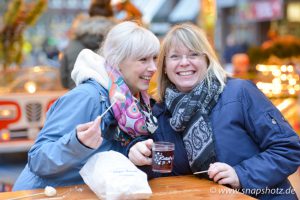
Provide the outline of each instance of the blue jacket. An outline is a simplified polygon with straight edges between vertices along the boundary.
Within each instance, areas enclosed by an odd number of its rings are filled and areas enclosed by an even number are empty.
[[[244,193],[252,194],[260,190],[249,190],[252,189],[266,189],[261,191],[267,193],[267,188],[282,188],[284,192],[289,190],[291,186],[287,178],[291,174],[296,171],[300,164],[300,145],[299,138],[292,128],[277,109],[256,87],[252,82],[238,79],[229,79],[221,96],[210,115],[211,126],[212,125],[217,161],[226,163],[233,166],[239,178]],[[169,122],[170,114],[166,108],[165,104],[156,104],[153,109],[153,113],[157,116],[159,123],[159,127],[153,136],[155,141],[167,141],[175,143],[175,150],[174,167],[172,173],[166,175],[181,175],[192,174],[188,161],[181,134],[176,132],[170,127]],[[279,195],[258,195],[257,197],[261,199],[297,199],[295,195]],[[149,176],[156,176],[159,174],[149,174]],[[248,188],[248,192],[244,190]]]
[[[111,150],[115,150],[124,154],[124,148],[121,144],[114,140],[108,140],[104,139],[102,145],[96,150],[89,148],[80,143],[76,135],[76,126],[80,124],[92,121],[109,106],[108,93],[102,86],[92,79],[86,81],[67,93],[56,101],[47,113],[47,119],[44,126],[34,144],[28,154],[28,163],[17,180],[14,185],[13,190],[24,190],[38,188],[43,188],[48,185],[52,187],[79,184],[84,184],[83,180],[80,175],[79,171],[89,158],[94,154],[101,151]],[[116,127],[116,123],[111,112],[108,112],[102,119],[101,125],[102,135],[104,136],[109,132],[117,131]]]

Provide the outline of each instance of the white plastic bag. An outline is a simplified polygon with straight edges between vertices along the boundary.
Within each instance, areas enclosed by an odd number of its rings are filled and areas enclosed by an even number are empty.
[[[79,172],[84,181],[97,196],[101,199],[113,200],[118,199],[147,199],[151,196],[152,192],[147,180],[147,175],[136,167],[130,160],[120,153],[113,151],[108,151],[95,154],[91,157]]]

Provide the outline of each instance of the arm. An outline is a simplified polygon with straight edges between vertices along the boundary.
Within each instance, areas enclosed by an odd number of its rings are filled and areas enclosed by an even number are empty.
[[[246,83],[242,97],[243,106],[243,110],[245,123],[245,127],[248,133],[259,147],[261,151],[260,153],[242,162],[234,167],[243,188],[261,188],[273,186],[283,181],[299,167],[300,163],[300,145],[299,138],[290,125],[285,120],[277,108],[254,86],[252,84]]]
[[[66,171],[71,167],[78,166],[81,162],[92,154],[95,150],[84,145],[79,141],[76,135],[76,125],[83,124],[89,122],[95,119],[99,112],[104,106],[104,101],[100,103],[93,98],[96,98],[83,90],[78,89],[75,91],[71,91],[56,101],[47,115],[47,119],[44,126],[39,135],[34,145],[31,149],[28,155],[28,165],[33,172],[40,176],[45,176],[54,175]],[[103,121],[101,129],[103,130]]]

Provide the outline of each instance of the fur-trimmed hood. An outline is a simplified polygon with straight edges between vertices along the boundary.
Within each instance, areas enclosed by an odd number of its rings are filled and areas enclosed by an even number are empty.
[[[109,78],[105,68],[105,59],[99,55],[92,51],[88,49],[83,49],[79,54],[77,58],[75,63],[74,68],[72,71],[71,76],[76,85],[76,86],[85,81],[91,78],[95,80],[105,88],[107,89],[108,88],[108,84]]]
[[[75,39],[79,40],[85,47],[90,49],[95,50],[99,48],[99,46],[107,34],[110,29],[115,25],[118,23],[112,18],[108,18],[100,16],[96,16],[98,17],[89,17],[82,19],[74,29],[74,35]]]
[[[78,23],[74,28],[75,37],[77,37],[77,38],[87,34],[90,35],[101,35],[105,36],[112,27],[117,24],[117,22],[114,18],[110,18],[99,16],[95,16],[97,17],[90,17],[84,18],[80,21]]]

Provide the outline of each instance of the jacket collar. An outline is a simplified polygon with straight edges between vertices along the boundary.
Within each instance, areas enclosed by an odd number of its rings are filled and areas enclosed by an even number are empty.
[[[168,112],[167,108],[164,103],[165,102],[159,102],[161,103],[156,103],[153,107],[152,112],[155,117],[159,117],[161,115],[166,112]]]

